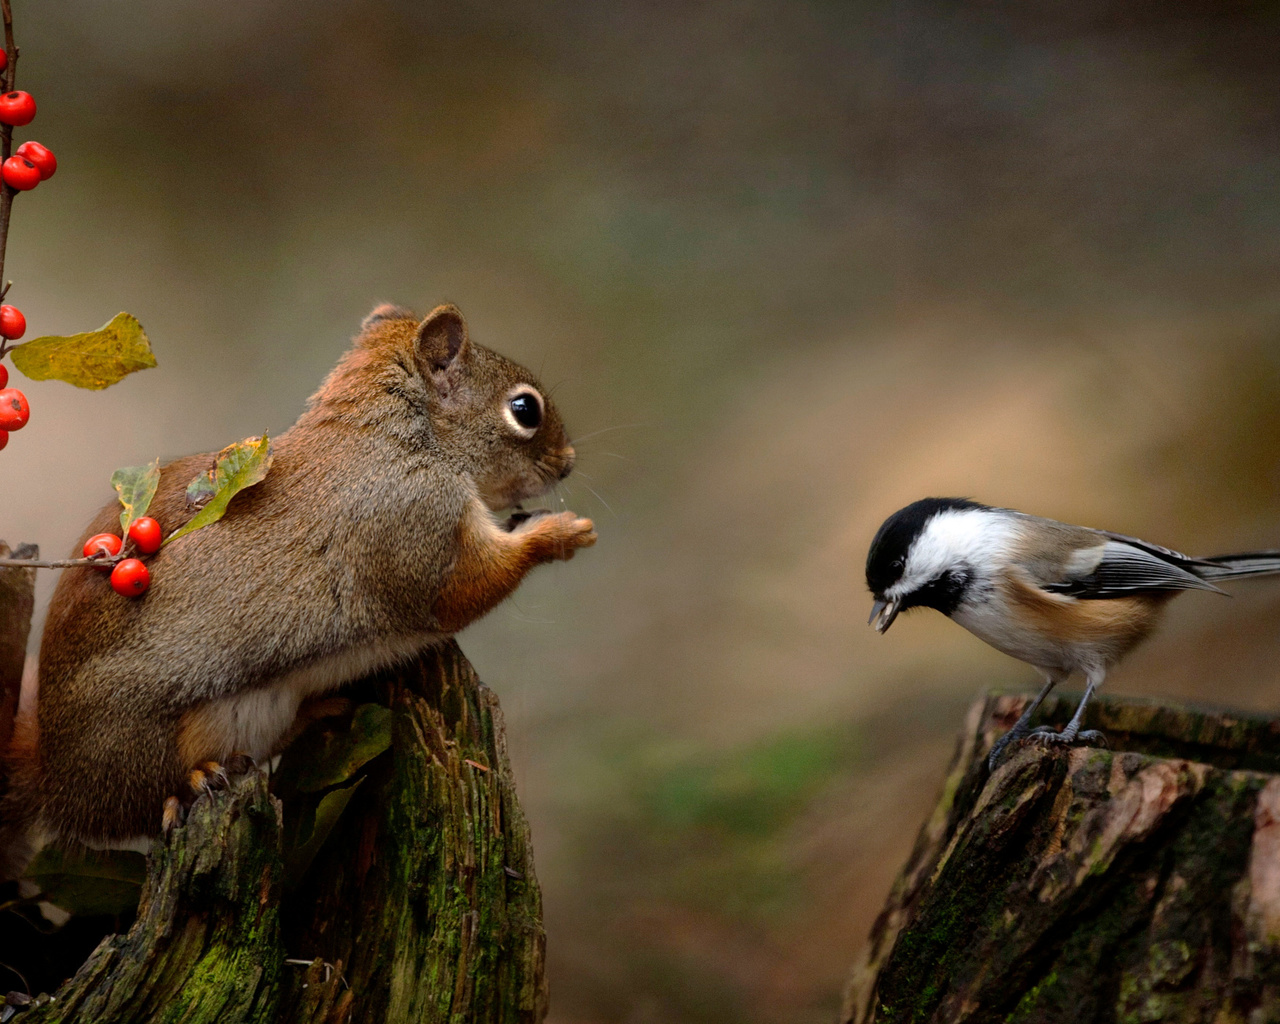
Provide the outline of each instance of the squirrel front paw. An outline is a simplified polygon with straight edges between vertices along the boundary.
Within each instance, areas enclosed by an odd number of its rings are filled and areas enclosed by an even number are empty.
[[[570,511],[560,513],[537,515],[516,527],[516,534],[525,534],[531,542],[537,544],[547,560],[567,560],[573,557],[577,549],[593,546],[597,539],[593,522]]]

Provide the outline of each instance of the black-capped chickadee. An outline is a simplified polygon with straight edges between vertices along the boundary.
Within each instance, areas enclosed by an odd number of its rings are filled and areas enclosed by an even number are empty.
[[[1152,631],[1165,604],[1181,590],[1202,590],[1224,593],[1214,583],[1229,579],[1280,573],[1280,550],[1196,559],[1135,538],[1072,525],[957,498],[924,498],[894,513],[880,527],[867,554],[866,579],[874,598],[870,622],[882,634],[902,611],[920,606],[937,609],[1001,652],[1035,666],[1045,678],[1045,685],[1011,730],[993,747],[988,764],[994,768],[1006,744],[1034,732],[1040,742],[1069,744],[1102,740],[1098,732],[1079,733],[1086,704],[1109,670]],[[1085,694],[1066,728],[1029,730],[1030,719],[1053,687],[1078,670],[1086,679]]]

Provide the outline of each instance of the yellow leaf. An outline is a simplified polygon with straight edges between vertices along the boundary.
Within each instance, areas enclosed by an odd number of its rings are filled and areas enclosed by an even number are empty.
[[[82,388],[100,390],[116,383],[129,373],[157,365],[145,332],[138,320],[126,312],[121,312],[99,330],[68,336],[44,336],[10,348],[14,365],[25,375],[33,380],[58,379]]]

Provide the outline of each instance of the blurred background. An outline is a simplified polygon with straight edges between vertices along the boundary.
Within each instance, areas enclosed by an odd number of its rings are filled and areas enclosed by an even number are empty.
[[[560,496],[597,522],[601,542],[569,564],[543,569],[460,641],[506,709],[511,750],[545,889],[554,1022],[829,1022],[847,972],[938,788],[965,706],[985,686],[1033,686],[1034,675],[933,613],[909,616],[884,638],[869,631],[861,562],[876,525],[897,507],[926,494],[956,494],[1134,534],[1198,554],[1280,544],[1280,21],[1275,4],[944,0],[428,3],[405,0],[131,0],[15,0],[20,86],[36,95],[40,117],[17,137],[39,139],[59,155],[58,177],[16,201],[6,274],[34,335],[94,329],[124,308],[143,320],[161,365],[100,394],[23,380],[33,418],[0,456],[0,536],[62,555],[109,492],[111,470],[287,428],[375,301],[460,304],[476,338],[539,370],[580,441],[580,465]],[[1280,585],[1262,580],[1177,602],[1161,634],[1107,681],[1109,690],[1280,711]]]

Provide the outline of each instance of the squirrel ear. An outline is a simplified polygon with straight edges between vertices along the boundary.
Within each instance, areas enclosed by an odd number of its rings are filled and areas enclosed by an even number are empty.
[[[450,303],[436,308],[426,317],[418,328],[416,346],[420,367],[427,373],[436,373],[448,369],[465,351],[469,344],[468,334],[464,318],[459,310]]]
[[[366,330],[375,323],[385,320],[397,319],[407,319],[416,320],[415,314],[409,310],[391,303],[381,303],[369,315],[365,317],[361,325],[362,330]]]

